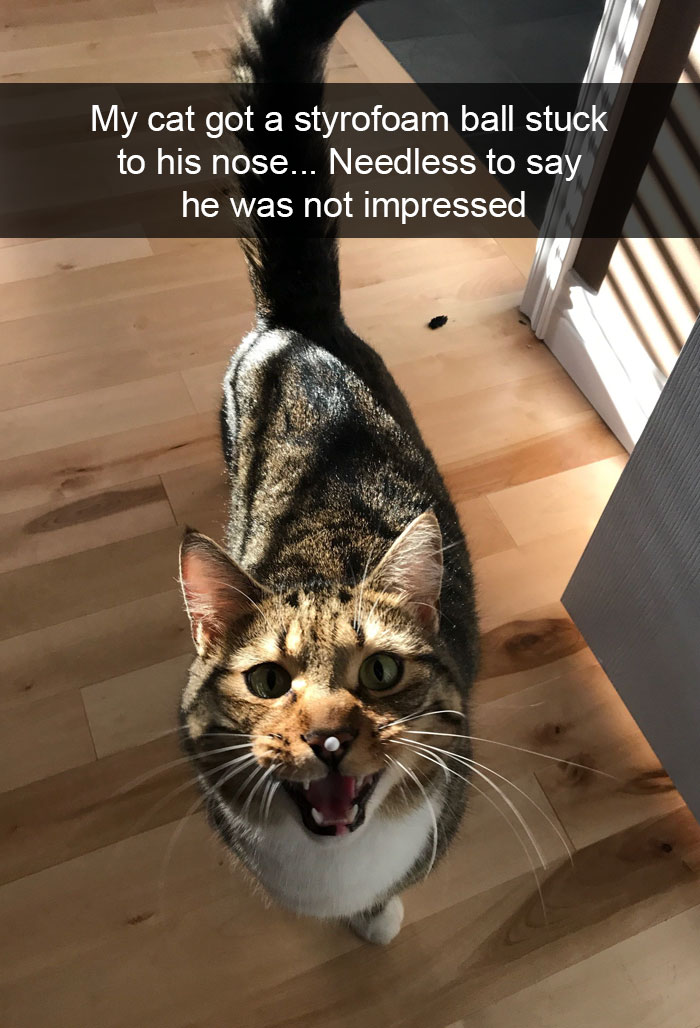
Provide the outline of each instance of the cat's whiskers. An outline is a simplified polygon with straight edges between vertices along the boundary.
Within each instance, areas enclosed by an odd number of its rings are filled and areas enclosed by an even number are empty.
[[[192,758],[189,754],[161,765],[128,782],[118,790],[111,795],[111,799],[121,796],[154,777],[182,764],[191,762]],[[239,749],[250,749],[250,744],[247,743],[205,751],[207,756],[211,756],[223,753],[232,752]]]
[[[172,835],[166,848],[164,856],[159,869],[158,882],[159,906],[162,906],[162,894],[165,882],[165,878],[174,848],[188,820],[195,811],[207,801],[207,794],[197,796],[195,801],[178,820]],[[208,775],[226,771],[234,765],[236,765],[233,771],[228,774],[227,778],[232,777],[249,765],[250,760],[256,760],[253,756],[244,754],[221,766],[199,773]],[[195,784],[194,780],[185,783],[171,792],[158,803],[154,809],[149,810],[146,818],[151,818],[155,812],[176,794]],[[239,762],[247,762],[239,766]],[[215,787],[223,783],[218,782]]]
[[[462,540],[458,540],[453,542],[446,544],[436,551],[436,554],[445,552],[453,548],[458,546],[463,545]]]
[[[247,812],[251,805],[253,799],[258,790],[265,782],[273,772],[277,765],[272,764],[267,770],[266,769],[249,794],[243,807],[240,816],[245,817]],[[262,794],[261,796],[260,810],[262,814]]]
[[[353,620],[353,627],[356,631],[362,619],[362,606],[364,597],[364,593],[367,575],[374,551],[374,542],[370,549],[364,570],[362,580],[360,584],[359,594],[355,609]]]
[[[372,617],[378,605],[383,598],[383,594],[379,594],[379,595],[368,612],[366,620],[369,621]]]
[[[163,907],[163,892],[165,885],[165,880],[171,858],[176,844],[188,820],[196,811],[200,806],[206,802],[206,796],[200,795],[177,822],[175,828],[166,848],[160,867],[158,875],[158,896],[159,900],[158,905],[161,910]]]
[[[435,607],[433,604],[420,601],[406,596],[405,602],[410,602],[414,606],[420,606],[427,607],[431,610],[435,611]],[[440,611],[440,621],[445,621],[453,628],[457,628],[455,622],[445,616],[444,611]]]
[[[573,865],[573,852],[569,842],[556,824],[535,800],[524,790],[513,781],[494,769],[478,761],[471,757],[467,757],[442,748],[419,742],[414,742],[414,745],[431,750],[434,754],[441,753],[450,757],[459,763],[476,771],[479,768],[502,781],[508,785],[532,805],[549,825],[561,842],[572,865]]]
[[[208,772],[200,772],[204,774],[212,774],[227,771],[233,764],[237,765],[213,785],[213,789],[219,789],[229,780],[248,768],[253,761],[257,763],[257,759],[252,754],[249,758],[244,755],[222,766],[218,766]],[[166,851],[160,874],[161,887],[170,857],[179,836],[187,820],[195,811],[199,805],[206,802],[208,797],[204,794],[198,798],[179,820],[177,826]],[[257,767],[251,776],[247,779],[245,784],[259,772]],[[193,783],[187,782],[188,787]],[[239,761],[243,762],[238,766]]]
[[[133,834],[139,834],[145,825],[165,806],[176,796],[197,784],[196,778],[192,778],[171,790],[147,810],[145,814],[136,823]],[[250,762],[251,756],[244,754],[226,763],[218,765],[214,768],[206,771],[198,771],[199,774],[208,777],[214,774],[226,770],[246,760],[238,770],[244,769]]]
[[[442,766],[443,770],[463,781],[472,789],[485,799],[497,812],[513,833],[525,855],[534,878],[545,921],[549,921],[540,880],[532,855],[520,833],[492,797],[472,780],[454,770],[446,765],[444,761],[437,755],[432,756],[424,752],[415,751],[417,755],[421,756]]]
[[[403,800],[410,803],[410,798],[406,790],[405,781],[402,776],[393,788],[399,787]],[[384,757],[384,761],[387,767],[389,767],[390,763],[395,763],[389,756],[385,754]]]
[[[239,758],[241,762],[240,764],[234,761],[226,765],[212,769],[211,773],[226,771],[229,768],[233,768],[227,774],[223,774],[216,782],[212,783],[209,787],[214,792],[221,789],[228,781],[255,764],[255,773],[260,765],[258,764],[257,759],[252,753],[250,755]]]
[[[276,602],[278,624],[281,631],[286,631],[286,627],[283,606],[284,600],[283,591],[281,590],[275,594]]]
[[[483,771],[470,762],[464,757],[462,761],[475,774],[481,778],[497,792],[515,816],[523,829],[526,833],[542,867],[546,867],[546,860],[534,834],[520,811],[513,802],[497,784]],[[405,742],[400,740],[389,740],[395,744],[405,746],[416,752],[415,746],[420,746],[432,752],[434,748],[418,743]],[[443,752],[451,756],[455,756],[448,751],[443,750],[437,752]]]
[[[264,788],[261,796],[260,807],[260,812],[262,817],[264,818],[264,813],[267,801],[271,791],[274,781],[269,779]]]
[[[226,729],[216,732],[210,731],[205,731],[198,738],[212,737],[216,737],[220,736],[230,738],[236,737],[245,738],[253,738],[253,735],[249,733],[238,732]],[[180,725],[174,728],[169,729],[159,734],[158,738],[163,738],[178,733],[182,734],[183,738],[187,738],[187,730],[185,726]]]
[[[417,735],[431,735],[451,737],[500,746],[553,761],[557,763],[564,764],[595,773],[619,782],[619,777],[591,766],[534,750],[499,741],[471,735],[460,735],[452,733],[412,730],[405,730],[406,734]]]
[[[568,760],[564,758],[497,740],[472,735],[424,730],[413,730],[405,729],[405,734],[442,736],[450,738],[461,738],[467,740],[500,746],[559,763],[585,770],[616,781],[621,781],[619,777],[607,772],[579,762]],[[425,717],[443,714],[453,714],[462,718],[465,716],[462,712],[454,710],[427,710],[398,719],[380,726],[378,731],[384,731],[392,727]]]
[[[401,762],[389,756],[389,759],[399,767],[409,776],[413,779],[421,792],[430,813],[432,824],[432,850],[431,857],[428,868],[425,874],[426,878],[430,873],[436,860],[438,841],[438,828],[436,815],[433,806],[428,797],[426,790],[415,773]]]
[[[260,615],[270,631],[274,631],[274,627],[269,620],[261,606],[255,601],[244,591],[235,586],[231,582],[222,583],[224,587],[236,592],[243,596],[253,607]]]
[[[282,783],[278,781],[274,781],[268,784],[268,790],[266,796],[263,816],[265,823],[268,820],[271,806],[274,796]]]
[[[257,776],[257,775],[265,769],[257,762],[257,758],[253,758],[255,765],[253,770],[236,792],[234,796],[234,802],[240,797],[247,787]],[[231,774],[227,775],[225,779],[215,784],[215,789],[220,789],[226,782],[239,773],[242,768],[236,770]],[[250,767],[248,763],[245,768]]]
[[[423,712],[411,714],[382,725],[379,730],[382,731],[400,724],[417,719],[417,718],[443,714],[453,714],[463,718],[464,715],[461,711],[445,709],[446,710],[431,710]]]
[[[244,754],[229,761],[206,770],[197,772],[207,778],[213,775],[227,771],[228,769],[235,768],[235,774],[256,762],[258,757],[251,753],[249,754]],[[220,783],[215,783],[215,787],[219,784]]]

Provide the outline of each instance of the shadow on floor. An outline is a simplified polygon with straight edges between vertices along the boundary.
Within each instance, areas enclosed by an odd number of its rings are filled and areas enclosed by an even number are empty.
[[[364,19],[417,82],[581,82],[586,69],[594,37],[602,15],[603,0],[378,0],[359,9]]]

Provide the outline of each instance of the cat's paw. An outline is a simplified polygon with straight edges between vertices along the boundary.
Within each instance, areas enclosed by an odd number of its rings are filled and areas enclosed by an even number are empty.
[[[370,918],[360,915],[351,919],[350,924],[355,933],[370,943],[377,945],[386,945],[394,939],[400,930],[404,915],[404,909],[402,901],[397,895],[389,900],[384,908],[377,914]]]

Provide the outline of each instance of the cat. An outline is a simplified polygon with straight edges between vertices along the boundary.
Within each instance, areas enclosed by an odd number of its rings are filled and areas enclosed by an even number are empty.
[[[450,774],[406,729],[441,733],[442,750],[468,757],[468,699],[477,664],[477,619],[469,554],[454,506],[404,397],[377,353],[348,328],[341,312],[338,252],[333,223],[321,222],[313,237],[271,235],[262,218],[243,243],[256,303],[256,325],[235,352],[224,380],[220,428],[231,495],[226,547],[189,529],[180,548],[180,578],[196,650],[179,711],[185,747],[194,764],[211,821],[235,856],[276,902],[300,914],[343,922],[368,941],[384,945],[396,936],[404,916],[400,892],[427,875],[455,835],[464,811],[467,774]],[[261,111],[269,84],[313,83],[321,98],[326,52],[335,32],[359,0],[259,0],[248,9],[245,33],[232,62],[244,102]],[[318,136],[284,139],[298,166],[317,168],[315,187],[322,198],[330,189],[327,156]],[[240,185],[250,199],[270,184],[250,176]]]

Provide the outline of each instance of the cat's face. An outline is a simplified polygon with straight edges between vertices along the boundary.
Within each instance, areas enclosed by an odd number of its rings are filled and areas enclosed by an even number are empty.
[[[322,592],[273,594],[249,578],[210,540],[191,532],[185,537],[181,559],[181,576],[198,652],[183,698],[183,715],[190,749],[207,781],[234,810],[243,811],[251,821],[265,820],[274,787],[276,809],[283,801],[312,835],[338,838],[358,830],[380,807],[389,817],[421,801],[421,791],[440,769],[398,741],[409,716],[431,710],[461,710],[461,701],[455,675],[436,652],[437,609],[442,573],[441,540],[436,520],[428,513],[410,525],[366,580],[354,588],[340,587]],[[416,727],[446,731],[427,716]]]

